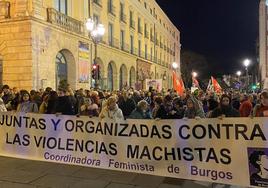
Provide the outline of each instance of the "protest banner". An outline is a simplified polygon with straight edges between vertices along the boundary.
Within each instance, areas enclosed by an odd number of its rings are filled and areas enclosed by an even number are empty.
[[[61,163],[106,169],[140,173],[161,176],[220,183],[244,186],[255,186],[266,187],[268,180],[267,172],[268,166],[267,128],[268,118],[227,118],[223,120],[215,119],[185,120],[130,120],[119,122],[115,122],[108,120],[93,119],[88,117],[62,116],[39,114],[19,114],[7,112],[0,114],[0,155],[24,159]]]
[[[150,86],[153,90],[154,89],[158,91],[161,91],[163,86],[162,79],[147,79],[145,80],[146,88],[144,89],[149,90]]]

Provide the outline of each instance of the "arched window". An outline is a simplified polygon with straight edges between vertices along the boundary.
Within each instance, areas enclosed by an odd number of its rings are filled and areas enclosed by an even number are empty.
[[[67,80],[67,62],[65,56],[61,53],[63,52],[59,52],[56,57],[56,87],[58,88],[60,82],[65,80],[66,82]]]

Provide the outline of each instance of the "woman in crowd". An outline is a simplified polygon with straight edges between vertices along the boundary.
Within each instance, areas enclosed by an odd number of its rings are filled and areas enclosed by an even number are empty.
[[[253,117],[268,117],[268,93],[267,91],[263,91],[260,95],[260,104],[258,104],[254,107],[253,112]]]
[[[30,95],[28,91],[24,90],[22,92],[21,90],[21,95],[20,102],[17,108],[17,112],[30,113],[38,113],[38,107],[36,103],[31,102],[30,97]]]
[[[199,102],[194,96],[190,95],[189,95],[186,101],[186,109],[184,114],[184,118],[192,119],[199,118],[205,118],[205,114],[202,107]]]
[[[142,99],[139,103],[138,101],[137,108],[136,106],[135,110],[133,110],[129,117],[129,119],[150,119],[152,118],[151,115],[147,101],[143,100]]]
[[[85,116],[94,117],[98,117],[99,115],[99,109],[98,105],[91,100],[91,98],[84,98],[83,102],[84,101],[85,102],[81,105],[80,110],[80,115]]]
[[[211,118],[216,118],[233,117],[239,117],[240,115],[238,111],[232,106],[231,101],[232,101],[231,99],[228,95],[224,94],[221,96],[220,103],[219,107],[214,110],[213,111],[211,115]]]
[[[102,119],[108,119],[117,121],[120,120],[124,120],[124,117],[122,112],[120,108],[118,107],[117,102],[117,98],[113,96],[109,97],[106,103],[105,108],[104,106],[99,116]]]
[[[58,99],[58,95],[56,91],[50,91],[48,97],[46,112],[46,114],[55,114],[56,112],[56,107]]]

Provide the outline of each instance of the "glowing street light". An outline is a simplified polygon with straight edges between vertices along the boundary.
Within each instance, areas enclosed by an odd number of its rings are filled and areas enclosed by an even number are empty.
[[[99,69],[97,69],[98,65],[97,64],[97,44],[101,42],[103,35],[104,37],[105,32],[105,28],[103,24],[97,24],[92,18],[88,18],[86,24],[86,28],[89,34],[89,38],[91,38],[95,46],[95,51],[94,62],[93,69],[97,70],[96,72],[95,70],[96,75],[94,75],[95,79],[95,87],[98,88],[99,82]]]
[[[172,65],[173,68],[176,69],[177,69],[179,65],[177,64],[179,63],[173,62]]]
[[[249,59],[245,59],[243,63],[246,68],[250,65],[251,61]]]
[[[237,71],[236,74],[239,78],[240,77],[242,73],[241,71]]]
[[[198,75],[197,72],[192,72],[192,75],[195,79]]]

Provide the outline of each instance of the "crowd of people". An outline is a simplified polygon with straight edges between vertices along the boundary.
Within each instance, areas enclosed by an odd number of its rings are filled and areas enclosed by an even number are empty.
[[[127,90],[109,92],[104,90],[96,90],[92,89],[88,90],[81,89],[74,91],[69,87],[55,91],[51,88],[41,89],[37,91],[33,90],[29,92],[25,90],[18,90],[18,88],[10,88],[7,84],[1,88],[0,111],[14,111],[26,113],[56,114],[84,116],[106,118],[115,120],[132,119],[188,119],[211,118],[238,117],[268,117],[268,90],[258,94],[246,94],[235,91],[226,92],[221,94],[217,94],[213,92],[207,91],[197,90],[193,93],[186,91],[181,97],[173,90],[161,91],[161,92],[151,89],[148,91],[137,91],[131,88]]]

